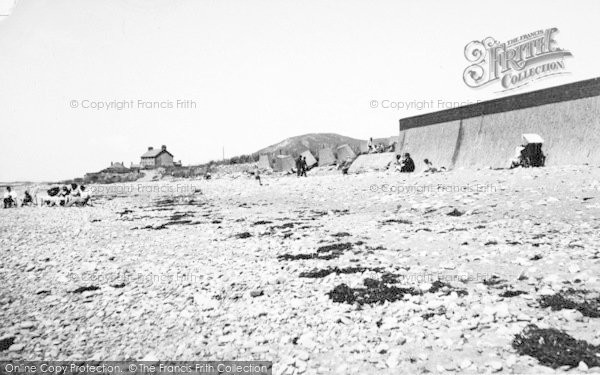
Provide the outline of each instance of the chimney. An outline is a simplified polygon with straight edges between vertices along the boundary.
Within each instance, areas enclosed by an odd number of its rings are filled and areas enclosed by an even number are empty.
[[[161,149],[164,150],[166,150],[166,145],[162,145]]]
[[[153,149],[152,145],[151,147],[150,145],[148,148],[148,151],[152,151]]]

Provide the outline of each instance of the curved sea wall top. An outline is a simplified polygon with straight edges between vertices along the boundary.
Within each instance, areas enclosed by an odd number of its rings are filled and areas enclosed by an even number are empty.
[[[488,101],[432,113],[406,118],[400,120],[399,152],[409,152],[418,166],[423,166],[422,160],[428,158],[437,166],[444,166],[448,168],[508,167],[517,147],[522,143],[522,133],[537,133],[544,139],[543,152],[547,155],[546,165],[591,164],[600,165],[600,78],[588,80]]]

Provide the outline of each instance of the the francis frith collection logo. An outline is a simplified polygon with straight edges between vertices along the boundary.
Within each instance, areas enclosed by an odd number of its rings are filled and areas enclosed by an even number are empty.
[[[545,30],[538,30],[501,43],[492,37],[488,37],[480,41],[473,41],[466,45],[464,52],[465,57],[472,64],[464,70],[463,77],[465,83],[470,87],[475,88],[494,83],[499,83],[503,92],[521,87],[538,79],[554,75],[567,73],[564,58],[573,55],[567,50],[559,48],[555,39],[558,28],[550,28]]]

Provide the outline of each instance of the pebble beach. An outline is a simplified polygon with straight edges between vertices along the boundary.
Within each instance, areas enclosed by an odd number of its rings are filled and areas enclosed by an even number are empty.
[[[515,338],[530,326],[558,329],[591,345],[600,345],[600,321],[591,311],[548,306],[546,296],[585,294],[593,302],[600,288],[600,167],[577,166],[506,170],[459,170],[430,174],[400,174],[389,171],[350,175],[309,173],[307,178],[276,175],[262,177],[262,187],[254,178],[225,176],[209,180],[166,180],[92,186],[92,207],[29,207],[2,210],[0,214],[0,344],[0,359],[53,360],[272,360],[274,374],[419,373],[511,373],[600,372],[593,362],[555,366],[519,352]]]

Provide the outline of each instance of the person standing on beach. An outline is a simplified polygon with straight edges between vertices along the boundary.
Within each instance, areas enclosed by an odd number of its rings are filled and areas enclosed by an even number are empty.
[[[259,169],[257,165],[253,173],[255,177],[256,180],[258,180],[260,186],[262,186],[262,184]]]
[[[306,157],[303,157],[301,161],[301,176],[307,177],[306,171],[307,171],[308,166],[306,161]]]
[[[297,177],[300,177],[302,172],[302,158],[303,157],[299,156],[298,157],[296,160],[296,167]]]

